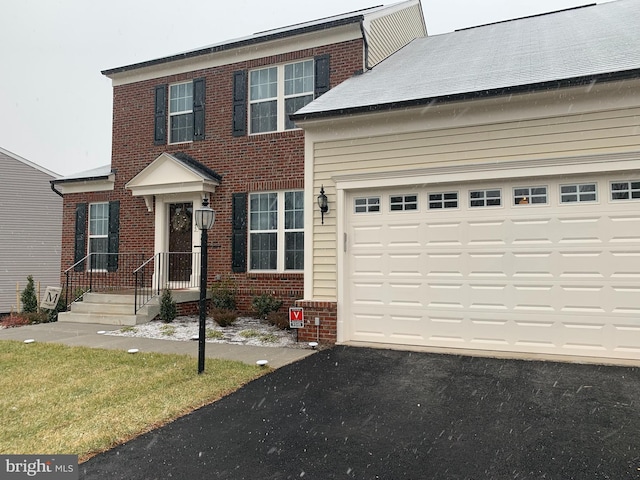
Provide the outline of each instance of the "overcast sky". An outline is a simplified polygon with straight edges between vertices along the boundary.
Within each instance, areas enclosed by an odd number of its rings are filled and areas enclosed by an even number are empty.
[[[378,5],[398,3],[394,0],[326,0],[316,2],[293,0],[113,0],[98,2],[91,0],[4,0],[0,30],[0,147],[10,151],[61,175],[68,175],[110,163],[112,90],[110,80],[101,74],[102,70],[166,56],[271,29]],[[456,29],[593,3],[589,0],[421,0],[429,35],[442,34]]]

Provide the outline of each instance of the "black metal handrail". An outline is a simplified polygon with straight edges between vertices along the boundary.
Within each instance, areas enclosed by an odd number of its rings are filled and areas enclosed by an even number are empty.
[[[161,252],[148,259],[133,271],[134,283],[134,309],[135,313],[154,298],[160,296],[164,290],[168,288],[172,290],[194,288],[199,286],[198,266],[200,265],[200,253],[186,252]]]
[[[123,291],[135,289],[135,285],[132,273],[136,267],[140,265],[144,258],[144,254],[140,253],[91,253],[64,271],[65,277],[65,300],[68,307],[71,303],[80,300],[84,294],[90,292]]]

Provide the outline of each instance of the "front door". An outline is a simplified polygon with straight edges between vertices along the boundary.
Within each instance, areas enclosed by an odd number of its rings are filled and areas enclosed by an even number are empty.
[[[192,233],[193,205],[190,201],[183,203],[176,203],[170,204],[169,213],[169,282],[189,282],[192,271]]]

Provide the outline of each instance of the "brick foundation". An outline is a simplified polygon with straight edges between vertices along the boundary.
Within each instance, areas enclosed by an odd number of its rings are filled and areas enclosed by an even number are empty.
[[[298,330],[299,341],[303,342],[317,341],[324,344],[335,344],[337,340],[337,302],[300,300],[294,303],[296,307],[304,308],[305,326]],[[315,318],[318,317],[320,321],[319,327],[315,325]]]

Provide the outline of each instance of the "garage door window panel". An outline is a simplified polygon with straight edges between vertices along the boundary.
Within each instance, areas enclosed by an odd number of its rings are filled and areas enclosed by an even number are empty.
[[[619,181],[611,183],[611,201],[624,200],[640,200],[640,180],[636,180],[632,181]]]
[[[444,192],[440,193],[429,193],[429,201],[428,208],[436,210],[443,209],[458,208],[458,192]]]
[[[597,201],[597,183],[586,183],[582,184],[560,185],[560,197],[562,205],[563,204],[593,202]]]
[[[390,196],[390,211],[416,211],[418,204],[418,196],[415,194],[408,195],[394,195]]]
[[[488,189],[486,190],[471,190],[469,193],[470,203],[470,207],[474,208],[481,207],[497,207],[502,205],[502,194],[501,189]]]
[[[535,187],[515,187],[513,190],[513,204],[519,206],[548,204],[547,186],[537,186]]]
[[[374,197],[370,197],[354,198],[354,209],[355,213],[378,213],[381,211],[380,206],[380,199],[379,195]]]

